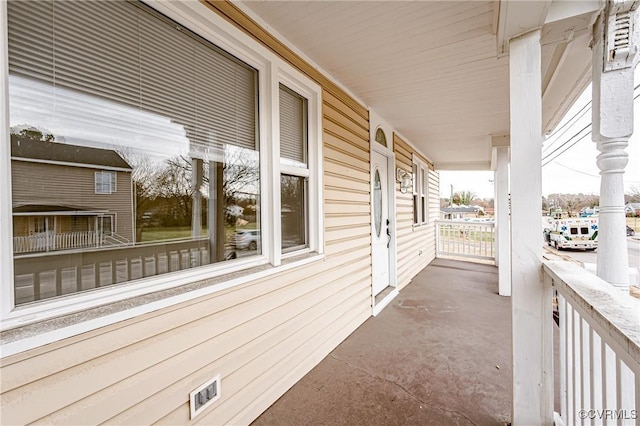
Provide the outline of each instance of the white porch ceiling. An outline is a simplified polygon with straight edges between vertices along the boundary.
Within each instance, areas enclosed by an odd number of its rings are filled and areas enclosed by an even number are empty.
[[[267,30],[286,39],[289,44],[386,120],[397,131],[425,154],[441,169],[488,169],[491,161],[491,136],[509,133],[509,56],[498,56],[498,41],[496,37],[500,8],[499,1],[243,1],[243,8]],[[557,120],[558,111],[565,111],[589,80],[585,77],[589,64],[588,37],[576,38],[576,24],[568,32],[556,21],[553,36],[570,44],[578,39],[583,48],[582,62],[563,79],[563,87],[556,96],[545,95],[552,100],[545,106],[546,122]],[[557,39],[543,49],[543,66],[548,67],[542,83],[553,84],[556,68],[566,62],[561,59],[571,50],[565,42],[561,51],[556,50]],[[541,12],[542,20],[549,9],[548,1]],[[589,19],[585,18],[579,24],[588,27]]]

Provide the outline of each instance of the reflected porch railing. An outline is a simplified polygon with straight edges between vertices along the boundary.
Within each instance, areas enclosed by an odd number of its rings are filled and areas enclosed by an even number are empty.
[[[44,253],[36,253],[16,254],[14,258],[14,276],[16,304],[19,304],[106,286],[141,278],[192,268],[210,263],[210,241],[205,237],[196,239],[159,242],[133,246],[126,246],[59,251]]]
[[[640,342],[640,302],[610,285],[591,273],[570,262],[562,261],[545,261],[543,268],[544,286],[557,296],[557,309],[559,329],[559,365],[553,368],[559,368],[561,410],[559,414],[563,424],[616,425],[640,425]]]
[[[42,252],[82,248],[95,247],[99,246],[101,238],[101,234],[94,231],[85,231],[83,232],[75,232],[63,233],[45,232],[24,236],[15,236],[13,239],[13,250],[15,254],[23,253]]]
[[[91,231],[56,233],[51,231],[30,235],[13,237],[13,252],[16,254],[49,252],[53,251],[114,246],[125,246],[131,244],[126,238],[114,233],[109,234],[101,232]]]

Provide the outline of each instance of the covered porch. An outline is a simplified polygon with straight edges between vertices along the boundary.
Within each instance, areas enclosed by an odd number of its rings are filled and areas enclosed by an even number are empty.
[[[386,309],[363,324],[259,417],[253,422],[254,426],[287,424],[454,425],[512,425],[512,299],[499,296],[498,268],[491,265],[441,258],[436,258],[412,280]],[[607,283],[581,268],[578,263],[560,259],[551,253],[545,253],[543,267],[544,287],[548,296],[542,328],[546,331],[542,345],[549,357],[545,362],[544,400],[554,412],[554,425],[603,424],[640,425],[638,413],[640,394],[640,328],[638,324],[640,301],[630,300]]]
[[[637,422],[635,412],[640,396],[637,307],[629,304],[625,237],[613,230],[623,228],[623,173],[628,160],[625,151],[633,127],[633,71],[637,62],[637,3],[621,1],[572,2],[556,1],[524,2],[498,2],[416,3],[399,8],[382,5],[357,7],[350,3],[330,8],[310,2],[291,6],[266,2],[244,2],[246,15],[265,28],[278,32],[368,105],[433,161],[435,170],[495,170],[497,295],[508,296],[508,311],[495,326],[508,327],[509,337],[500,348],[512,368],[508,392],[509,417],[488,422],[508,421],[514,424],[554,424],[554,411],[561,413],[564,424],[580,423],[583,414],[599,425],[610,415],[625,417],[618,423]],[[591,81],[592,85],[592,138],[601,154],[595,159],[601,172],[598,278],[576,267],[544,260],[539,224],[541,213],[541,148],[544,133],[550,134]],[[553,300],[557,301],[559,321],[558,355],[559,391],[553,392]],[[456,403],[471,407],[466,397],[457,394]],[[493,329],[490,324],[479,339],[490,339]],[[401,310],[402,292],[391,310]],[[391,361],[375,370],[361,367],[368,372],[384,371]],[[356,22],[385,22],[379,25],[352,25]],[[624,327],[615,311],[625,312]],[[560,396],[561,407],[554,407],[555,397]],[[443,350],[464,352],[453,345]],[[468,320],[460,325],[464,329],[474,322]],[[463,291],[454,300],[465,299]],[[457,336],[457,329],[446,336]]]
[[[496,266],[445,259],[436,259],[418,274],[391,304],[377,316],[369,319],[255,421],[254,425],[314,424],[427,425],[505,425],[511,420],[511,300],[498,295],[498,275]]]

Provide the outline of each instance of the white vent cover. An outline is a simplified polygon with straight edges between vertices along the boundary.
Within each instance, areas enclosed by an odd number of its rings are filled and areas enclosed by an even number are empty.
[[[220,398],[221,394],[220,383],[220,375],[218,375],[204,383],[190,393],[190,418],[193,419]]]

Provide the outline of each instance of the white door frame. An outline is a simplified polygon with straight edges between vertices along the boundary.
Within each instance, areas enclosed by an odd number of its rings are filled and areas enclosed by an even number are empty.
[[[399,293],[397,289],[397,235],[396,212],[396,196],[395,191],[396,181],[395,172],[396,168],[395,163],[395,154],[392,148],[386,147],[372,139],[370,143],[371,150],[370,154],[371,198],[371,231],[372,251],[375,232],[375,226],[373,218],[373,180],[374,170],[372,158],[373,152],[380,154],[387,158],[387,177],[388,205],[389,227],[391,234],[391,238],[389,244],[389,286],[394,289],[382,300],[376,304],[373,292],[373,279],[371,285],[371,297],[372,315],[375,316],[381,312]],[[387,141],[388,145],[393,145],[393,135],[387,135]]]

